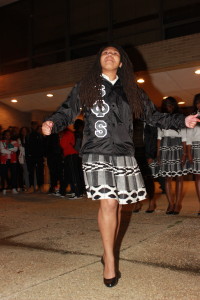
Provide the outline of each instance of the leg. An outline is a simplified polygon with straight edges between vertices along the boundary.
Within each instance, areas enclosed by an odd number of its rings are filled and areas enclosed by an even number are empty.
[[[77,154],[71,154],[73,155],[69,155],[69,158],[68,163],[69,161],[70,180],[71,188],[74,192],[77,197],[79,197],[83,192],[81,188],[82,187],[81,184],[79,169],[79,165],[78,156]]]
[[[27,189],[28,189],[30,185],[29,184],[29,176],[28,169],[26,161],[22,166],[23,170],[23,177],[26,190]]]
[[[121,222],[121,220],[122,206],[123,205],[119,204],[117,210],[117,224],[115,236],[115,242],[114,251],[117,251],[116,246],[118,236]],[[116,257],[119,257],[119,253],[114,253],[118,256]]]
[[[28,157],[27,160],[27,164],[29,176],[29,180],[30,186],[27,192],[33,193],[34,191],[34,177],[35,163],[35,159],[34,161],[33,157]]]
[[[182,203],[183,197],[182,193],[183,187],[183,176],[177,176],[176,179],[176,202],[175,206],[174,213],[177,214],[179,213],[182,207]]]
[[[116,233],[119,227],[118,226],[118,207],[119,205],[116,199],[103,199],[101,200],[100,201],[100,206],[98,214],[98,222],[101,235],[103,244],[104,252],[104,260],[105,264],[104,273],[104,278],[112,278],[116,276],[115,269],[114,249],[116,237]]]
[[[47,159],[47,165],[49,170],[50,182],[49,192],[52,193],[55,191],[55,188],[57,184],[57,168],[58,166],[56,162],[52,156],[48,156]]]
[[[159,176],[157,179],[158,183],[160,184],[160,188],[162,191],[162,193],[165,193],[165,177]]]
[[[196,174],[195,177],[195,182],[196,190],[198,198],[199,204],[199,214],[200,212],[200,174]]]
[[[5,190],[6,188],[6,181],[8,174],[8,168],[7,164],[1,164],[1,176],[2,186],[2,190]]]
[[[41,158],[37,158],[36,161],[36,173],[37,183],[40,190],[43,187],[44,183],[44,162],[43,157],[39,157]]]
[[[10,165],[11,181],[11,185],[12,189],[17,189],[17,179],[18,175],[17,170],[18,172],[18,167],[17,163],[11,163]]]
[[[172,192],[172,178],[170,177],[166,177],[165,180],[165,187],[167,199],[169,204],[166,212],[168,214],[172,213],[174,209],[174,204]]]
[[[147,191],[149,202],[149,206],[147,210],[146,209],[146,213],[151,213],[155,211],[156,205],[156,200],[154,196],[155,192],[155,190],[154,181],[152,177],[149,177],[149,182],[150,186],[148,187]],[[146,187],[148,186],[147,184]]]

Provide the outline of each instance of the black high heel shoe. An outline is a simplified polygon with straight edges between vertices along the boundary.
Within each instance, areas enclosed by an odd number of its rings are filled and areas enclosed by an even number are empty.
[[[104,278],[104,283],[106,286],[107,287],[113,287],[117,285],[118,281],[118,279],[116,275],[115,277],[114,277],[110,279],[108,279]]]
[[[176,206],[172,205],[169,205],[166,212],[167,215],[173,215],[174,213],[174,207]]]
[[[120,279],[121,277],[121,273],[119,270],[117,273],[117,276],[114,277],[109,279],[103,278],[103,281],[106,287],[113,287],[117,285],[119,277]],[[102,255],[100,262],[101,260],[102,265],[105,266],[105,263]]]
[[[155,208],[154,210],[146,210],[145,213],[151,213],[155,212]]]
[[[180,212],[182,208],[182,205],[177,205],[179,206],[175,207],[173,214],[174,215],[178,215]]]

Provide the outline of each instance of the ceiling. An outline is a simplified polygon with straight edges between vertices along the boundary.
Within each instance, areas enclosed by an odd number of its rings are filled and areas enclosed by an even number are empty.
[[[147,93],[154,103],[159,107],[164,96],[171,96],[175,97],[179,101],[185,101],[185,104],[181,106],[192,106],[192,102],[195,94],[200,93],[200,75],[197,75],[193,72],[197,69],[200,69],[200,65],[196,65],[198,66],[193,67],[170,70],[163,72],[156,72],[150,73],[144,72],[137,74],[137,78],[142,77],[145,79],[145,83],[139,85],[147,92]],[[33,93],[28,95],[17,96],[18,103],[11,103],[11,98],[1,99],[0,103],[1,102],[23,112],[29,112],[33,110],[52,111],[56,110],[59,105],[65,100],[70,91],[72,87],[53,90],[49,90],[48,93],[52,93],[54,96],[51,98],[46,97],[47,91],[41,91],[37,93]]]

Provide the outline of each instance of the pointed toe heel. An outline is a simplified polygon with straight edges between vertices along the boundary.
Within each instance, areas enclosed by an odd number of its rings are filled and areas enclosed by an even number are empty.
[[[118,282],[118,278],[115,276],[114,278],[108,279],[104,278],[104,282],[105,286],[110,288],[116,286]]]

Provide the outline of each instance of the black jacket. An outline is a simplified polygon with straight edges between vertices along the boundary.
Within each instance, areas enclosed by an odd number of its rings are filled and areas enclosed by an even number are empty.
[[[129,156],[134,155],[133,134],[133,122],[132,113],[122,86],[119,79],[113,86],[107,79],[103,79],[102,84],[102,89],[104,96],[104,105],[101,111],[95,103],[94,104],[93,108],[84,108],[85,116],[85,123],[81,153],[94,153],[108,155],[125,155]],[[142,103],[143,101],[144,107],[143,120],[150,125],[166,129],[171,128],[181,128],[185,127],[184,116],[179,114],[174,115],[159,113],[153,104],[143,90],[138,89]],[[78,94],[80,84],[77,84],[72,90],[68,98],[57,111],[50,117],[47,119],[54,122],[53,132],[58,132],[74,121],[76,116],[80,113],[81,107],[80,99]]]
[[[37,131],[33,131],[27,136],[26,140],[25,151],[27,159],[29,157],[36,158],[40,158],[44,156],[44,139],[43,135],[37,132]]]

